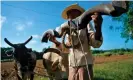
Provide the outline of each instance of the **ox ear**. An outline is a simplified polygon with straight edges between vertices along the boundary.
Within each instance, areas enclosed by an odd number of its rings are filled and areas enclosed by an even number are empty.
[[[15,45],[11,43],[11,42],[6,39],[8,38],[4,38],[4,41],[9,45],[13,47],[15,47]]]
[[[30,38],[23,43],[25,45],[32,39],[32,35]]]

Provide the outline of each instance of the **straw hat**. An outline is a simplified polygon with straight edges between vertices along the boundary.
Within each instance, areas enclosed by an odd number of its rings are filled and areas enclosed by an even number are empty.
[[[82,14],[85,10],[76,3],[77,4],[73,4],[64,9],[63,13],[62,11],[62,16],[64,19],[68,19],[67,16],[67,11],[68,11],[72,9],[76,9],[80,11],[81,11]]]

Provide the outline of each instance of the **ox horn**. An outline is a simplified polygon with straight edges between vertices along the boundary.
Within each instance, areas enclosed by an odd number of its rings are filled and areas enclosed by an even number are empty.
[[[80,20],[78,22],[79,24],[78,25],[79,27],[77,28],[81,29],[85,28],[89,21],[90,22],[92,20],[91,17],[92,14],[96,12],[100,13],[102,15],[109,15],[113,17],[117,17],[122,15],[122,14],[127,12],[129,8],[129,2],[127,1],[114,1],[110,4],[102,4],[95,7],[91,8],[86,11],[80,16],[78,20]]]
[[[61,51],[59,49],[53,48],[49,48],[45,50],[44,53],[51,52],[58,53],[56,54],[61,55]]]
[[[4,38],[4,41],[9,45],[13,47],[15,47],[14,44],[12,44],[9,40],[8,42],[7,38]]]
[[[32,35],[28,40],[23,43],[25,45],[32,39]]]

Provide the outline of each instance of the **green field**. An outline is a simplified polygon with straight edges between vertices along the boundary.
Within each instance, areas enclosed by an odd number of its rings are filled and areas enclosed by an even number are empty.
[[[94,80],[133,80],[133,59],[130,59],[121,61],[113,62],[99,64],[95,64],[94,67]],[[35,80],[49,80],[47,78],[43,78],[38,76],[36,76]]]
[[[96,64],[94,68],[95,79],[93,80],[133,80],[133,59],[129,59],[131,60],[117,61],[119,62],[113,62],[101,64]]]

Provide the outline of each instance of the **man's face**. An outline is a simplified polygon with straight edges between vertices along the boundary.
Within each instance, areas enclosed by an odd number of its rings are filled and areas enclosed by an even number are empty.
[[[71,9],[73,10],[69,10],[67,13],[68,17],[68,19],[74,19],[82,14],[81,13],[80,11],[76,9]]]

